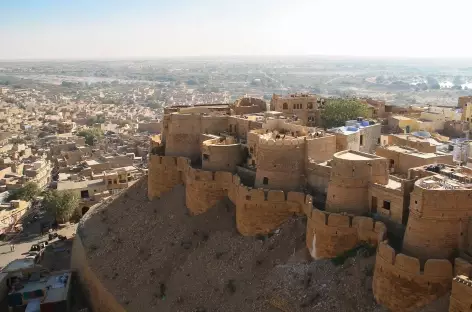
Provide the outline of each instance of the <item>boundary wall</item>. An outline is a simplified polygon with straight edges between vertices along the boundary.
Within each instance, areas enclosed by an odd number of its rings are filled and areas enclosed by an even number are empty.
[[[148,178],[148,196],[150,200],[170,190],[178,184],[186,184],[186,205],[190,212],[195,215],[203,213],[215,205],[221,200],[227,197],[236,205],[236,225],[238,230],[242,235],[249,236],[260,234],[266,234],[278,228],[294,214],[304,214],[308,216],[307,229],[307,245],[314,258],[332,258],[354,247],[363,241],[376,245],[386,237],[386,226],[381,222],[375,222],[369,217],[357,217],[341,214],[324,212],[313,208],[313,196],[300,192],[273,190],[247,187],[242,184],[240,177],[229,172],[221,171],[212,172],[191,167],[189,158],[180,157],[150,155],[150,170]]]
[[[90,267],[89,267],[84,247],[78,231],[73,242],[71,264],[71,268],[77,270],[78,275],[80,282],[84,286],[83,288],[93,311],[98,312],[126,312],[120,304],[116,300],[114,296],[106,289]]]
[[[418,258],[408,256],[401,253],[397,254],[393,248],[388,245],[387,241],[383,241],[379,245],[376,256],[375,267],[373,281],[373,291],[376,301],[380,304],[386,306],[391,312],[412,312],[417,311],[422,307],[443,296],[451,289],[451,281],[453,277],[453,265],[449,260],[443,259],[431,259],[424,261],[424,267]]]
[[[315,259],[323,259],[336,257],[344,252],[354,248],[363,242],[376,246],[386,238],[387,230],[385,224],[379,221],[375,222],[372,218],[326,212],[317,209],[307,212],[307,222],[306,243],[311,255]]]

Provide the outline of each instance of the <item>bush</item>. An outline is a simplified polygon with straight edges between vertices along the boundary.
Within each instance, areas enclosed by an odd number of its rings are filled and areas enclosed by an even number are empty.
[[[79,206],[80,198],[74,193],[70,191],[60,192],[56,190],[52,190],[45,193],[44,199],[44,203],[46,210],[54,216],[56,220],[63,222],[69,221]]]
[[[34,182],[28,182],[21,188],[14,191],[9,195],[7,199],[8,201],[15,200],[19,200],[30,201],[40,194],[41,191],[38,185]]]
[[[367,105],[357,100],[353,99],[329,99],[326,103],[324,109],[321,114],[322,119],[325,127],[328,128],[344,126],[346,121],[355,119],[358,117],[367,117]]]
[[[103,132],[101,129],[97,128],[90,128],[80,131],[77,135],[85,138],[85,140],[86,144],[93,146],[95,141],[103,137]]]

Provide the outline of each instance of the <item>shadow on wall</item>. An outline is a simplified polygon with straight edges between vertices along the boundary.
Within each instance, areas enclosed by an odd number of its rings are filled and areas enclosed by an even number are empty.
[[[453,266],[450,261],[442,259],[431,259],[426,261],[422,267],[419,259],[402,254],[396,254],[393,248],[388,245],[387,240],[380,243],[377,251],[373,281],[373,290],[374,296],[377,302],[385,306],[394,312],[400,311],[413,312],[446,294],[451,288],[451,281],[453,277]]]

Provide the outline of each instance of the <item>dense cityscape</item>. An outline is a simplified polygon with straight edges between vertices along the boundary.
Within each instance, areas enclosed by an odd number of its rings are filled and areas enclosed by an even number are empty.
[[[0,1],[0,312],[472,312],[472,62],[468,37],[470,4],[464,0],[437,3],[429,1],[265,0],[214,1],[160,0]]]

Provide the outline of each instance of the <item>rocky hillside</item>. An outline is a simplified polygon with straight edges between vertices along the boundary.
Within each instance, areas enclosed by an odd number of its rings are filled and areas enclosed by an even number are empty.
[[[235,227],[235,211],[231,203],[224,201],[204,214],[197,216],[190,216],[185,206],[185,193],[182,185],[155,201],[147,201],[145,180],[137,183],[123,195],[108,206],[91,211],[82,223],[80,231],[92,267],[105,286],[128,311],[180,311],[184,312],[243,311],[330,311],[361,312],[386,311],[374,303],[371,287],[374,257],[367,255],[359,255],[337,266],[330,261],[310,261],[305,248],[305,220],[301,217],[290,220],[272,235],[257,237],[243,237],[238,234]]]

